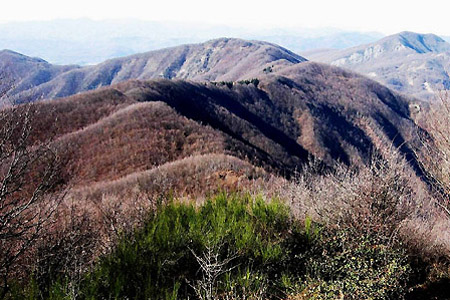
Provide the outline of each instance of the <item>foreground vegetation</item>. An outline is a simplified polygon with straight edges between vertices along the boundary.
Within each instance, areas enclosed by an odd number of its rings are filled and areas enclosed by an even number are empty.
[[[404,294],[413,273],[405,252],[401,248],[387,246],[381,237],[374,235],[357,236],[352,230],[327,228],[315,223],[308,217],[301,220],[293,217],[288,207],[277,199],[266,201],[261,197],[224,193],[211,198],[197,208],[191,203],[172,202],[161,206],[149,215],[143,227],[124,234],[113,251],[99,260],[93,269],[77,282],[71,282],[64,275],[42,281],[35,277],[25,290],[15,289],[10,298],[53,299],[274,299],[291,297],[297,299],[335,299],[349,294],[355,299],[366,298],[377,299],[398,298]]]

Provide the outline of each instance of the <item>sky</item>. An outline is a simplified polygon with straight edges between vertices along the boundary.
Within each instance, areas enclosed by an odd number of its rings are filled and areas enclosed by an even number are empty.
[[[254,29],[273,28],[314,28],[331,27],[345,30],[366,31],[374,31],[386,34],[391,34],[406,30],[424,33],[433,33],[443,35],[450,35],[450,20],[448,16],[450,9],[450,1],[436,0],[419,1],[389,0],[366,1],[362,0],[310,0],[306,1],[298,0],[262,0],[258,1],[250,0],[139,0],[31,0],[4,1],[0,13],[0,22],[87,18],[96,20],[115,19],[135,19],[161,21],[177,21],[191,23],[215,24],[246,27]]]

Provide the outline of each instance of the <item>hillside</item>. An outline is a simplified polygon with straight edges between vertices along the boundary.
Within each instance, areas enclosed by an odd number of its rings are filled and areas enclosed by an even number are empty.
[[[53,65],[39,58],[33,58],[8,50],[2,50],[0,53],[0,86],[2,93],[6,93],[5,97],[23,92],[52,80],[59,75],[70,70],[77,68],[76,66],[61,66]],[[35,95],[30,98],[29,95],[23,94],[23,101],[33,100],[40,97]]]
[[[328,63],[336,66],[343,67],[364,74],[394,90],[421,98],[428,99],[434,99],[436,91],[450,88],[450,78],[448,73],[450,53],[450,44],[434,34],[420,34],[409,32],[403,32],[382,39],[377,42],[342,50],[334,50],[311,52],[306,53],[308,59],[315,61]]]
[[[264,42],[222,38],[201,44],[185,45],[107,61],[96,66],[80,67],[53,66],[42,60],[28,57],[6,51],[2,55],[8,58],[2,61],[6,69],[8,60],[23,80],[10,92],[23,101],[77,95],[54,102],[46,101],[40,105],[41,114],[34,138],[44,140],[46,134],[52,133],[64,161],[62,180],[67,184],[79,186],[113,180],[192,156],[215,154],[229,155],[281,176],[290,177],[308,161],[316,158],[330,166],[338,162],[351,166],[367,164],[376,149],[387,143],[399,147],[417,173],[421,172],[413,153],[418,145],[414,120],[419,119],[422,103],[402,96],[367,78],[339,68],[311,62],[281,47]],[[432,53],[445,50],[446,44],[429,36],[420,43],[411,43],[408,51]],[[385,40],[383,49],[392,49],[395,44],[392,37]],[[57,128],[49,132],[43,128]],[[90,169],[81,167],[87,163]]]
[[[262,75],[267,67],[277,69],[304,61],[305,59],[279,46],[265,42],[223,38],[200,44],[185,45],[109,60],[101,64],[68,70],[50,78],[45,81],[36,82],[24,88],[15,90],[14,99],[23,99],[54,98],[63,97],[132,79],[146,80],[156,78],[172,78],[187,79],[197,81],[234,81],[256,77]]]
[[[289,177],[310,159],[318,158],[330,166],[338,161],[348,165],[360,165],[368,162],[375,149],[379,149],[385,140],[399,148],[409,159],[413,167],[418,167],[411,152],[416,143],[416,128],[410,112],[413,102],[366,78],[334,67],[307,62],[262,77],[260,81],[227,83],[197,83],[179,80],[127,81],[113,86],[55,101],[43,101],[35,137],[43,141],[51,133],[64,161],[64,182],[79,186],[119,179],[134,173],[149,170],[161,165],[192,156],[211,154],[230,155],[273,173]],[[42,128],[57,128],[52,131],[43,131]]]

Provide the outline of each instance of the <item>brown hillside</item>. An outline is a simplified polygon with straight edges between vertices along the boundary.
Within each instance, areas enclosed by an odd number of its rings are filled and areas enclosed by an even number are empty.
[[[364,77],[329,66],[307,62],[261,77],[260,81],[227,83],[197,83],[178,80],[128,81],[114,86],[56,101],[41,102],[35,137],[40,140],[51,138],[57,147],[64,163],[64,181],[73,185],[80,186],[108,180],[116,180],[133,173],[145,171],[187,157],[213,153],[231,155],[272,172],[289,177],[307,161],[316,157],[331,165],[338,161],[350,165],[366,164],[375,150],[380,150],[385,143],[398,147],[407,157],[411,165],[420,173],[413,151],[417,145],[417,129],[409,111],[411,101]]]

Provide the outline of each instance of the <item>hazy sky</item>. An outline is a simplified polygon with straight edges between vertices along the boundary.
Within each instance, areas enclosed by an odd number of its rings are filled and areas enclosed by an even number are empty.
[[[238,0],[123,0],[16,0],[12,1],[4,0],[0,12],[0,22],[15,21],[44,20],[88,17],[96,20],[124,18],[134,18],[146,20],[163,20],[245,26],[254,28],[271,27],[334,27],[347,30],[370,31],[376,31],[389,34],[407,30],[425,33],[431,32],[443,35],[450,35],[450,21],[448,17],[450,10],[450,1],[438,0],[417,1],[377,0],[366,1],[362,0],[310,0],[306,1],[296,0],[274,0],[270,1]]]

